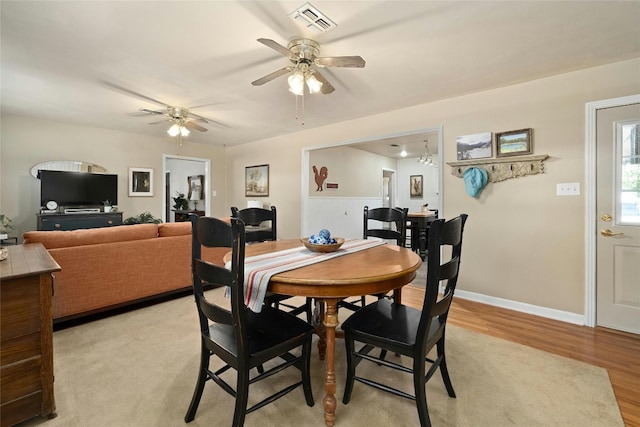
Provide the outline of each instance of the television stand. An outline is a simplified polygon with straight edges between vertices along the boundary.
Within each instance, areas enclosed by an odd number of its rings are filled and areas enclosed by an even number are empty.
[[[67,230],[83,229],[98,228],[122,225],[122,212],[111,212],[107,213],[98,211],[99,212],[68,213],[62,214],[37,214],[37,230],[42,231]]]

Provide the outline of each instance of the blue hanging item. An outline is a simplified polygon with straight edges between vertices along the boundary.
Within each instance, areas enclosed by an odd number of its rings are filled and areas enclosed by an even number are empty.
[[[463,177],[465,184],[467,194],[472,197],[478,197],[484,187],[488,181],[488,176],[486,171],[481,168],[471,167],[464,172]]]

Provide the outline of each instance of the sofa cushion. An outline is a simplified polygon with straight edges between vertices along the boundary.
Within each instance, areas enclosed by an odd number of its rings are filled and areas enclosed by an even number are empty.
[[[158,225],[158,237],[165,237],[185,235],[191,235],[191,222],[185,221],[187,222],[179,222],[163,223]]]
[[[158,236],[158,224],[136,224],[101,228],[72,230],[73,231],[30,231],[23,234],[24,243],[42,243],[48,249],[91,245],[157,238]]]

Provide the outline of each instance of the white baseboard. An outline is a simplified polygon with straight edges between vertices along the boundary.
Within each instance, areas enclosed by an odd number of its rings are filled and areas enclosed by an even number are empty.
[[[467,291],[456,289],[455,293],[455,297],[469,300],[503,308],[556,320],[579,325],[585,325],[585,316],[582,314],[573,313],[514,301],[485,295]]]

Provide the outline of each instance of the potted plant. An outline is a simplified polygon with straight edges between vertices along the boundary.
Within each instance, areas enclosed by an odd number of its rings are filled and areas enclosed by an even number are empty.
[[[177,196],[172,198],[173,199],[175,203],[173,207],[176,211],[181,211],[179,210],[188,211],[189,207],[189,205],[188,201],[185,197],[185,193],[176,192]]]
[[[154,224],[158,224],[162,223],[162,220],[154,217],[150,212],[146,211],[137,216],[128,218],[123,221],[123,225],[145,224],[146,223]]]
[[[111,212],[113,208],[112,204],[108,199],[103,201],[104,208],[104,212]]]

